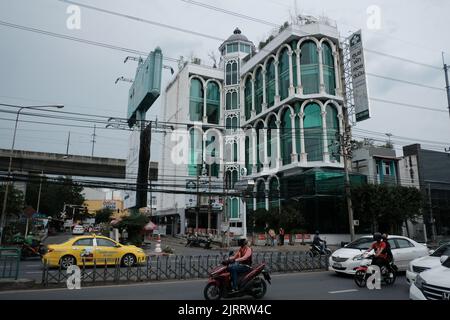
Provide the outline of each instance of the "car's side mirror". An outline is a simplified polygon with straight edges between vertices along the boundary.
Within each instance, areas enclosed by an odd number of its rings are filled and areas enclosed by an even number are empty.
[[[120,244],[117,244],[113,247],[118,248],[122,247],[121,246]]]
[[[450,265],[450,257],[445,255],[444,255],[442,256],[441,256],[440,260],[441,264],[447,266],[449,263]]]
[[[435,251],[436,250],[429,250],[429,254],[432,255]]]

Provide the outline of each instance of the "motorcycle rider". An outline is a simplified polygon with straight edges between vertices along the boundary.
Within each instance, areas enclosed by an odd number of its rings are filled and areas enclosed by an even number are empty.
[[[387,242],[382,241],[383,239],[381,233],[377,232],[373,234],[373,240],[375,241],[366,251],[366,253],[372,251],[370,250],[375,250],[375,255],[372,260],[372,265],[377,265],[381,269],[383,266],[388,267],[388,263],[386,249],[386,244]]]
[[[390,266],[394,259],[393,260],[393,255],[391,249],[390,243],[388,241],[388,235],[387,233],[383,233],[382,236],[383,242],[385,242],[386,246],[385,251],[387,258],[388,265]]]
[[[229,265],[229,269],[231,277],[232,285],[232,291],[234,292],[238,290],[238,284],[237,286],[238,278],[238,274],[247,272],[250,270],[252,263],[252,249],[248,245],[246,238],[240,238],[238,241],[239,249],[230,259],[231,264]]]
[[[317,230],[313,239],[313,245],[319,247],[321,251],[321,253],[324,253],[325,245],[325,241],[320,238],[320,235],[318,230]]]

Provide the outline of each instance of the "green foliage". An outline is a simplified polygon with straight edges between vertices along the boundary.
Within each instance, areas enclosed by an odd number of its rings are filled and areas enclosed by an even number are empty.
[[[57,182],[50,183],[45,176],[42,179],[42,184],[40,204],[40,212],[56,218],[63,209],[65,203],[75,205],[82,205],[85,199],[81,193],[83,189],[82,186],[72,181],[71,177],[58,177]],[[33,179],[29,179],[32,181],[27,184],[26,204],[36,208],[38,197],[40,182],[40,177],[37,176]],[[78,212],[79,218],[83,218],[85,214],[82,212]],[[72,214],[71,210],[69,210],[68,215]]]
[[[96,211],[95,218],[96,223],[105,223],[110,221],[111,216],[113,213],[114,212],[110,209],[108,208],[104,208],[100,210],[98,210]]]
[[[378,231],[384,231],[392,233],[397,232],[405,220],[414,220],[420,215],[422,206],[422,195],[418,189],[411,187],[365,184],[352,189],[352,200],[355,219],[359,219],[362,224],[371,225],[371,232]],[[387,230],[377,230],[383,228]]]
[[[149,222],[149,217],[139,214],[135,215],[131,215],[123,218],[116,226],[122,233],[122,229],[126,229],[128,233],[128,238],[129,242],[139,247],[142,244],[144,235],[143,230],[144,226]]]
[[[22,213],[24,206],[24,197],[23,192],[15,188],[11,185],[9,187],[7,203],[6,212],[8,214],[18,214]],[[4,198],[6,186],[4,185],[0,185],[0,197],[1,205],[3,205]]]
[[[286,233],[297,232],[301,232],[305,230],[301,229],[305,222],[305,220],[301,212],[297,202],[293,201],[289,201],[284,203],[281,208],[273,208],[269,211],[265,209],[258,209],[252,212],[248,216],[247,221],[250,225],[254,223],[255,227],[255,232],[260,232],[264,231],[266,223],[268,224],[270,229],[273,229],[277,231],[281,226],[285,231]]]

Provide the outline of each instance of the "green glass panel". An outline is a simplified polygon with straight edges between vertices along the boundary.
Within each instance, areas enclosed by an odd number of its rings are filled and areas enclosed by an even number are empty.
[[[195,176],[201,173],[202,160],[203,154],[203,150],[202,135],[196,130],[190,130],[190,139],[189,156],[188,171],[190,176]]]
[[[337,135],[339,132],[339,124],[338,113],[335,107],[328,105],[326,108],[327,135],[328,145],[328,150],[330,155],[330,159],[340,162],[339,148]]]
[[[249,137],[245,137],[245,165],[247,172],[248,175],[252,174],[251,156],[250,143],[250,139]]]
[[[323,67],[324,79],[325,89],[328,94],[334,95],[335,93],[335,85],[336,87],[335,79],[334,58],[332,53],[332,49],[328,43],[323,43],[322,45]]]
[[[301,55],[300,59],[301,65],[301,77],[304,95],[305,94],[319,93],[319,67],[318,60],[317,47],[315,43],[311,41],[305,41],[301,46]]]
[[[255,108],[256,114],[257,114],[261,113],[262,109],[263,97],[263,84],[262,69],[258,68],[255,79]]]
[[[201,81],[197,79],[192,79],[191,81],[190,92],[190,103],[189,107],[190,119],[192,121],[202,121],[203,108],[203,104],[204,94],[203,85]]]
[[[215,124],[219,124],[220,112],[220,90],[218,84],[214,82],[209,82],[207,88],[207,108],[206,112],[207,112],[208,123]]]
[[[250,78],[247,78],[246,82],[245,83],[245,88],[244,92],[245,98],[245,118],[246,120],[250,119],[251,115],[252,101],[252,87]]]
[[[305,116],[304,121],[304,129],[305,151],[307,154],[307,161],[323,161],[323,135],[322,120],[321,109],[319,105],[315,103],[310,103],[305,107],[304,112]]]
[[[286,47],[281,53],[280,59],[279,62],[279,84],[280,96],[281,100],[283,100],[287,98],[289,94],[289,61],[288,50]]]
[[[286,109],[283,113],[282,117],[281,126],[281,134],[280,138],[281,144],[281,152],[283,165],[291,164],[292,144],[292,127],[290,115],[291,115],[290,110]]]
[[[266,71],[266,95],[267,103],[269,107],[274,105],[275,89],[275,68],[274,61],[273,59],[267,64]]]

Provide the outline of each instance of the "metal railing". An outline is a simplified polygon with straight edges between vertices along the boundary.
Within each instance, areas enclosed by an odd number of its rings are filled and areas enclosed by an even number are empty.
[[[215,255],[201,256],[183,256],[179,255],[165,256],[149,256],[144,263],[138,265],[126,267],[122,266],[120,260],[107,261],[105,260],[83,261],[80,267],[81,275],[81,283],[101,283],[127,281],[155,281],[175,279],[192,279],[207,278],[211,270],[220,264],[228,256],[220,254]],[[258,252],[253,254],[253,266],[265,262],[267,269],[271,272],[296,272],[325,269],[328,267],[328,256],[322,256],[310,257],[307,252]],[[71,275],[70,273],[60,267],[56,268],[51,268],[44,260],[44,265],[42,277],[42,284],[46,286],[50,284],[58,284],[65,283]]]
[[[18,279],[21,251],[19,248],[12,248],[0,247],[0,279],[13,279],[17,280]]]

